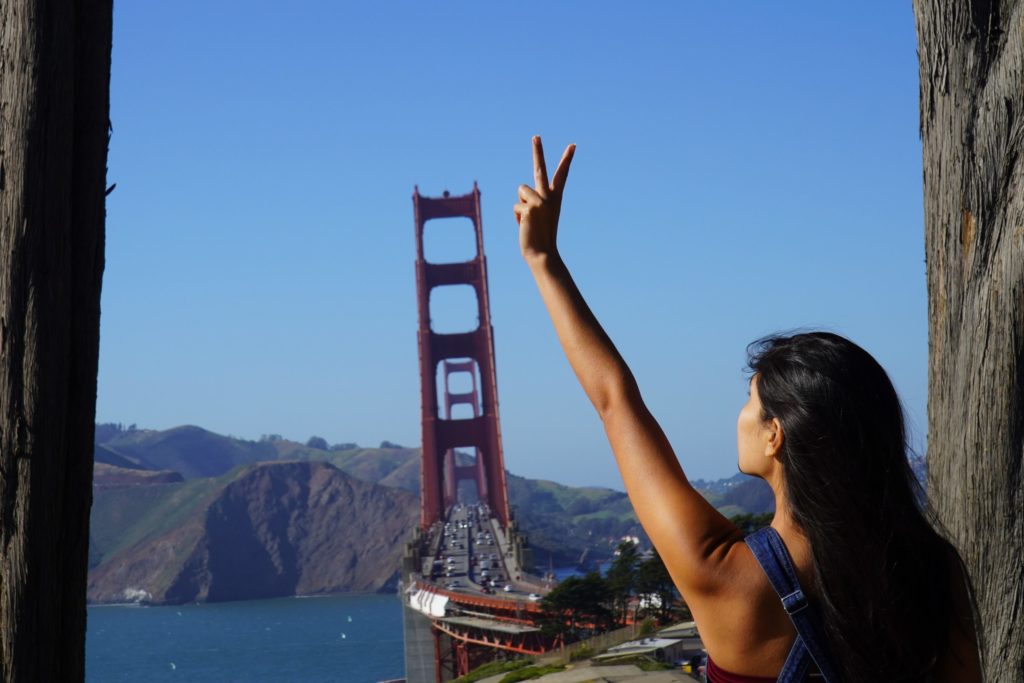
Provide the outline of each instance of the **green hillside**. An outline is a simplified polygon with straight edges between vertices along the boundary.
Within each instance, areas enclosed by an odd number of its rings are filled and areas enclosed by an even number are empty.
[[[95,490],[91,516],[92,561],[96,564],[124,549],[130,547],[144,539],[155,537],[172,529],[191,516],[232,478],[233,473],[221,477],[200,479],[177,483],[136,486],[108,487]]]
[[[96,431],[96,457],[98,461],[125,467],[142,467],[147,469],[176,471],[186,479],[193,479],[219,476],[241,465],[273,461],[325,461],[340,467],[361,449],[342,451],[332,451],[314,448],[272,435],[255,442],[217,434],[196,426],[185,425],[166,430],[125,429],[110,425],[98,425]]]
[[[536,565],[543,569],[551,562],[556,566],[571,566],[580,562],[581,558],[598,562],[611,556],[623,535],[645,537],[625,493],[597,487],[570,487],[544,480],[531,480],[508,473],[507,478],[510,499],[519,527],[528,534]]]
[[[279,458],[277,451],[270,442],[251,442],[222,436],[194,426],[182,426],[163,431],[147,430],[134,430],[117,433],[109,440],[99,445],[111,452],[149,469],[177,471],[186,479],[191,479],[220,476],[238,465]]]

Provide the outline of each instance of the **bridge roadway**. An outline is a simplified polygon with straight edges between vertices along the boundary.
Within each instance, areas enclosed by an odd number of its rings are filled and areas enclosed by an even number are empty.
[[[456,504],[447,510],[444,519],[427,531],[419,575],[411,575],[405,591],[407,605],[430,619],[435,637],[435,657],[454,672],[467,672],[474,664],[490,660],[495,649],[529,655],[539,655],[549,651],[555,642],[543,635],[536,622],[541,613],[540,601],[547,588],[542,580],[523,572],[514,546],[515,540],[508,538],[504,530],[483,504]],[[451,649],[436,639],[442,634],[450,638]]]
[[[431,530],[430,551],[423,560],[422,575],[424,580],[457,595],[488,596],[515,602],[538,602],[544,589],[540,582],[525,574],[519,565],[514,551],[505,532],[483,504],[457,504],[447,511],[445,522],[437,524]]]

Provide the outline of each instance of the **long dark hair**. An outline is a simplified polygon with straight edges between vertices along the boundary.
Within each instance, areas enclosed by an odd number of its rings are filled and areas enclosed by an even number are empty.
[[[820,604],[832,652],[846,680],[930,681],[937,676],[937,660],[948,646],[948,635],[955,618],[950,577],[960,557],[934,528],[921,504],[924,496],[907,460],[908,448],[903,410],[896,392],[884,369],[865,350],[841,336],[823,331],[762,338],[748,347],[748,365],[756,377],[764,420],[779,419],[784,436],[780,457],[791,515],[809,539]]]

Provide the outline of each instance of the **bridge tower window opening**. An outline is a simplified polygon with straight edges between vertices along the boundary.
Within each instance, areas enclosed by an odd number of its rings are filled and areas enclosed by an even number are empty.
[[[476,290],[469,284],[439,285],[431,288],[429,297],[430,325],[432,331],[439,334],[455,334],[472,332],[478,329],[480,324],[480,309]]]
[[[475,363],[473,363],[473,371],[451,371],[447,373],[447,389],[449,393],[466,393],[476,391],[479,385]]]
[[[447,359],[438,363],[436,375],[438,418],[445,420],[468,420],[480,417],[484,414],[484,407],[482,402],[481,381],[479,366],[473,358],[460,358],[456,359]]]
[[[450,507],[458,503],[488,502],[488,481],[483,459],[479,456],[479,449],[472,445],[466,444],[447,449],[442,465],[442,471],[445,493],[445,506]]]
[[[459,501],[468,504],[475,504],[483,501],[477,488],[474,480],[463,480],[458,482],[458,487],[457,496]]]
[[[475,227],[471,218],[460,216],[456,217],[437,217],[425,222],[424,227],[423,248],[425,261],[432,264],[463,263],[476,259],[478,254]]]
[[[471,405],[464,403],[459,403],[452,406],[448,419],[453,420],[464,420],[471,419],[477,416]]]

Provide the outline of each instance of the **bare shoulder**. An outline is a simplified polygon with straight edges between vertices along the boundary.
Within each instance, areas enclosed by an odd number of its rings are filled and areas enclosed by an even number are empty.
[[[795,630],[779,599],[747,544],[740,540],[723,549],[723,556],[718,564],[724,590],[698,596],[690,605],[704,644],[712,659],[723,668],[738,674],[757,676],[773,676],[780,670],[796,637]]]

